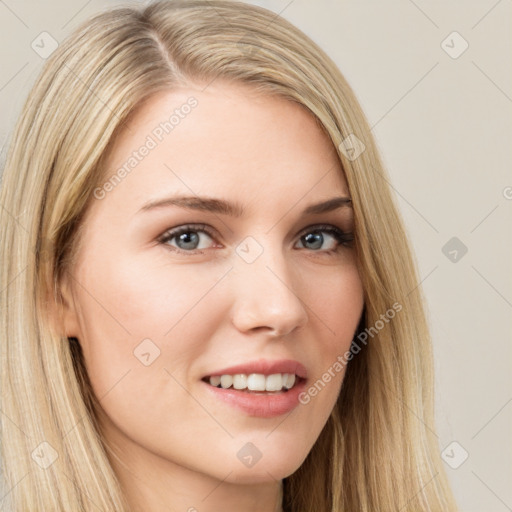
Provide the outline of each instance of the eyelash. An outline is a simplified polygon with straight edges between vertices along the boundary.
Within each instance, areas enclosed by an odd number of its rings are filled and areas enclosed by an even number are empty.
[[[352,232],[345,232],[338,228],[331,225],[322,224],[311,226],[302,231],[299,235],[299,239],[306,235],[311,233],[326,232],[335,238],[339,244],[335,249],[323,250],[312,250],[313,253],[317,252],[326,254],[331,256],[340,251],[342,247],[351,247],[354,237]],[[166,244],[171,240],[185,233],[194,232],[202,232],[207,234],[213,240],[215,236],[208,226],[203,224],[198,224],[194,225],[184,225],[178,228],[167,231],[157,241],[174,252],[187,255],[191,255],[204,254],[204,250],[192,250],[188,251]]]

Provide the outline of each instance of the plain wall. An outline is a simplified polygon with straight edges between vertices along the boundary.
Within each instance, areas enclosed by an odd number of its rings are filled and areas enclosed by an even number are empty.
[[[512,134],[512,3],[508,1],[440,1],[300,0],[252,1],[281,14],[307,33],[334,59],[354,89],[370,121],[415,250],[431,324],[436,362],[437,432],[455,494],[462,512],[500,512],[512,509],[512,455],[511,316],[512,308],[511,247],[512,175],[510,165]],[[45,31],[59,42],[88,15],[119,3],[96,0],[52,0],[44,2],[7,0],[0,2],[0,147],[4,147],[24,100],[44,61],[30,46]]]

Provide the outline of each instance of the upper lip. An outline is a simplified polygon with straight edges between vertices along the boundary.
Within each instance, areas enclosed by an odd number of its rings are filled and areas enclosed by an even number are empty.
[[[261,359],[210,372],[207,377],[215,376],[241,374],[261,374],[268,375],[282,373],[294,374],[301,378],[306,379],[307,377],[307,370],[304,365],[297,361],[288,359],[276,360],[269,360]]]

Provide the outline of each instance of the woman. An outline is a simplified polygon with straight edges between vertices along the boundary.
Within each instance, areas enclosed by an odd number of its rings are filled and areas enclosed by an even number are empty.
[[[330,59],[299,30],[267,10],[235,1],[161,1],[142,8],[123,8],[100,14],[76,30],[50,57],[22,112],[5,165],[1,194],[2,384],[2,458],[10,510],[356,511],[456,511],[441,462],[433,428],[433,384],[430,342],[413,258],[365,117],[351,89]]]

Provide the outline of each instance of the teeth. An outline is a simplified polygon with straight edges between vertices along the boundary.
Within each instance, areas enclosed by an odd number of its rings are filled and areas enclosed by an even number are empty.
[[[243,374],[237,374],[233,376],[233,385],[234,389],[241,390],[246,389],[247,387],[247,379],[248,381],[247,375]],[[211,384],[211,380],[210,378],[210,382]]]
[[[292,388],[295,383],[296,377],[295,379],[295,374],[286,374],[287,380],[286,378],[286,383],[283,379],[283,386],[284,386],[288,389]]]
[[[225,389],[230,388],[233,382],[233,377],[230,375],[223,375],[222,374],[220,383],[222,387],[223,388]]]
[[[214,377],[210,377],[210,384],[216,387],[218,387],[221,383],[221,376],[212,376]]]
[[[283,382],[282,375],[280,374],[271,374],[273,375],[269,375],[266,379],[265,388],[266,391],[279,391],[281,390],[283,386]]]
[[[247,379],[247,387],[249,390],[256,391],[265,391],[266,385],[266,377],[262,374],[250,374]]]
[[[262,374],[242,374],[215,376],[209,378],[210,385],[227,389],[231,387],[238,390],[261,391],[275,392],[284,389],[288,390],[294,386],[296,379],[295,374],[284,374],[278,373],[266,376]]]

